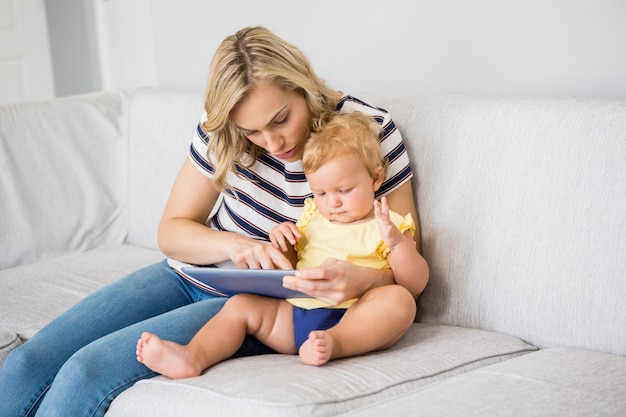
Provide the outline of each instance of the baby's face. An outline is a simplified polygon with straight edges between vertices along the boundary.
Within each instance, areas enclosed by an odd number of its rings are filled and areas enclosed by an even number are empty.
[[[344,155],[325,162],[317,171],[307,174],[309,184],[314,196],[317,207],[321,214],[333,223],[351,223],[364,221],[374,218],[373,206],[374,198],[374,193],[377,188],[377,183],[370,175],[362,163],[355,155]]]

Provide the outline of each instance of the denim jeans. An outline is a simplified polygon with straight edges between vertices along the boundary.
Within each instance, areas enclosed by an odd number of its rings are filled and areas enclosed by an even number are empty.
[[[186,344],[203,325],[220,310],[226,299],[209,295],[183,280],[168,267],[166,260],[131,274],[101,289],[85,298],[35,334],[32,338],[9,354],[0,371],[0,417],[32,416],[43,417],[61,416],[66,417],[103,416],[114,398],[137,381],[157,375],[136,360],[135,350],[137,340],[143,331],[153,332],[162,338]],[[236,356],[243,356],[270,352],[269,348],[252,338],[248,338]]]

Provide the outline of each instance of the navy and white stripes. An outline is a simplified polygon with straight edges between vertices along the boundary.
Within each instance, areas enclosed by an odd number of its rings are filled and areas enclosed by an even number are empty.
[[[279,223],[286,221],[296,222],[303,208],[305,199],[312,196],[303,172],[301,161],[287,162],[275,158],[271,155],[265,154],[260,156],[253,166],[246,168],[237,165],[238,176],[231,172],[227,174],[227,181],[233,190],[224,191],[224,198],[216,214],[207,224],[214,229],[241,233],[256,239],[267,240],[269,231]],[[402,138],[389,114],[383,109],[377,108],[351,96],[343,96],[336,109],[343,113],[358,111],[371,116],[382,127],[381,144],[381,152],[388,162],[385,180],[377,193],[377,198],[387,194],[412,178],[412,172]],[[214,165],[206,156],[209,135],[201,127],[204,117],[198,125],[197,131],[189,150],[189,157],[193,164],[205,175],[212,178],[214,174]]]

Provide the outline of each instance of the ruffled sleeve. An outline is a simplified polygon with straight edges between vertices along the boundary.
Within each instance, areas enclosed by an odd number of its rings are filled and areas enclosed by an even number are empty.
[[[309,224],[315,213],[317,213],[317,208],[315,202],[313,198],[307,198],[304,202],[304,209],[300,216],[299,220],[297,221],[296,225],[300,231],[304,230]]]
[[[395,224],[398,229],[403,233],[408,230],[413,237],[415,228],[415,223],[412,218],[412,215],[409,213],[404,217],[399,214],[394,212],[390,212],[391,221]],[[383,239],[377,247],[377,251],[382,257],[386,258],[390,251],[390,249],[386,245]]]
[[[309,225],[311,221],[314,216],[318,211],[315,202],[313,198],[307,198],[304,202],[304,209],[300,216],[299,220],[297,221],[296,226],[301,233],[304,234],[303,232]],[[298,258],[302,248],[302,239],[299,239],[294,246],[294,248],[298,254]]]

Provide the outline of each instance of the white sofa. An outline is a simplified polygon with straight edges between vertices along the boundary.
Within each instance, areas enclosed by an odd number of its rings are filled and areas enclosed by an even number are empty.
[[[462,96],[398,96],[358,94],[391,112],[404,136],[415,169],[414,185],[422,228],[422,250],[431,267],[431,280],[419,303],[418,321],[393,349],[314,367],[302,365],[296,356],[269,355],[235,359],[219,364],[198,378],[172,381],[159,377],[139,382],[113,401],[107,417],[178,416],[406,416],[626,416],[626,99]],[[156,228],[168,192],[183,159],[202,110],[202,93],[140,88],[124,92],[106,92],[33,103],[0,106],[0,360],[59,313],[95,289],[142,266],[162,260],[155,243]]]

